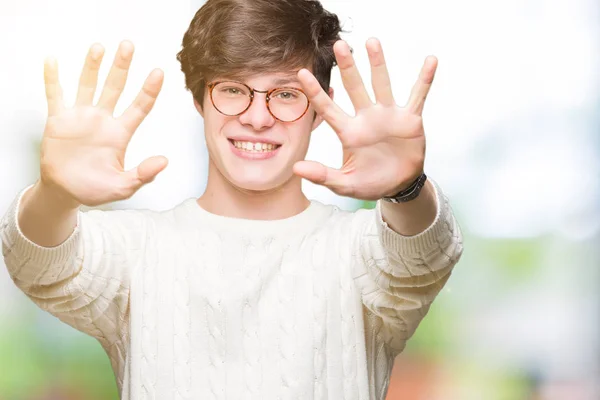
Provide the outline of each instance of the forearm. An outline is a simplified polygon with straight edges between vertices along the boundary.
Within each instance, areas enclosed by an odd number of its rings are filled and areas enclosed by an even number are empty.
[[[23,195],[18,212],[18,223],[23,235],[36,244],[43,247],[54,247],[59,245],[68,239],[77,225],[77,214],[79,207],[75,204],[60,197],[60,196],[39,181],[33,186]]]
[[[153,245],[147,245],[148,222],[145,215],[134,210],[105,211],[95,210],[77,215],[77,207],[66,207],[62,198],[43,186],[33,185],[15,199],[0,222],[0,236],[6,268],[15,285],[29,297],[36,305],[77,329],[98,339],[105,345],[110,338],[117,337],[127,325],[129,293],[132,268],[139,264],[145,249]]]
[[[370,328],[379,330],[381,339],[396,353],[401,351],[428,311],[430,306],[450,277],[451,272],[461,256],[463,249],[461,232],[447,199],[436,182],[432,181],[425,185],[417,199],[403,204],[380,202],[374,225],[366,224],[368,230],[362,232],[359,255],[356,259],[355,276],[363,294],[363,304],[376,318],[369,323],[378,322]]]
[[[385,201],[381,201],[381,208],[383,220],[387,223],[390,228],[399,234],[405,236],[414,236],[424,231],[434,222],[437,212],[438,205],[433,185],[428,179],[420,193],[416,199],[403,203],[397,204]]]

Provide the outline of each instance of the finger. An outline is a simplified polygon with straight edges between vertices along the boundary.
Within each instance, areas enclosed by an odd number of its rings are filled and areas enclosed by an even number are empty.
[[[104,52],[104,48],[99,44],[95,44],[90,47],[80,78],[78,92],[75,104],[78,105],[92,105],[97,86],[98,76],[99,70]]]
[[[316,111],[318,113],[322,116],[324,120],[328,122],[337,133],[339,133],[343,130],[349,119],[349,116],[328,96],[312,73],[306,69],[301,69],[298,73],[298,77],[310,102]]]
[[[349,46],[345,41],[339,40],[334,45],[334,51],[341,75],[343,84],[347,92],[354,107],[357,111],[373,105],[364,85],[363,81],[357,68]]]
[[[311,161],[299,161],[294,164],[293,171],[295,174],[316,184],[328,187],[330,189],[336,193],[343,196],[351,196],[353,192],[353,188],[350,182],[350,178],[340,170],[334,169],[317,162]]]
[[[55,116],[60,113],[64,106],[62,89],[59,82],[58,66],[57,61],[53,58],[47,58],[44,62],[44,73],[45,89],[48,107],[48,116]]]
[[[432,84],[438,64],[438,59],[434,56],[428,56],[425,61],[417,81],[413,87],[411,93],[407,106],[410,110],[418,115],[421,115],[424,107],[424,105]]]
[[[139,126],[151,111],[161,90],[164,78],[163,72],[159,69],[155,69],[150,73],[137,97],[119,119],[120,119],[128,131],[132,134],[136,131]]]
[[[395,104],[392,91],[390,79],[381,44],[378,39],[372,38],[367,41],[367,50],[371,67],[371,74],[373,89],[375,94],[376,102],[385,106],[391,106]]]
[[[127,187],[125,195],[126,197],[130,197],[144,185],[153,181],[159,173],[167,167],[168,163],[168,159],[163,156],[153,156],[141,162],[137,167],[125,172],[124,176],[127,182]]]
[[[120,45],[108,76],[102,93],[98,103],[98,106],[111,112],[113,111],[125,86],[129,69],[133,55],[134,47],[132,43],[128,41],[123,41]]]

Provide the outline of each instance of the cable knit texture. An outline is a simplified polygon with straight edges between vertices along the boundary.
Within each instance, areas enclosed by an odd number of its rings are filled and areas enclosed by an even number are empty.
[[[380,203],[375,209],[349,212],[314,201],[304,212],[286,219],[273,221],[242,220],[209,214],[191,198],[168,211],[133,210],[80,212],[74,233],[61,245],[50,249],[37,246],[20,233],[17,217],[22,190],[0,222],[4,259],[14,283],[37,305],[76,329],[96,338],[110,358],[122,399],[330,399],[359,400],[385,399],[394,358],[401,352],[446,281],[462,252],[462,236],[446,199],[435,184],[439,211],[433,224],[418,236],[405,237],[393,232],[381,218]]]

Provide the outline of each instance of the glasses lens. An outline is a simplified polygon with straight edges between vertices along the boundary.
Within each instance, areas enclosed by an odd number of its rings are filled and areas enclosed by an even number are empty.
[[[280,88],[271,93],[269,103],[269,107],[274,116],[280,120],[288,122],[294,121],[301,117],[305,112],[308,106],[308,99],[302,91],[292,88]]]
[[[250,103],[250,93],[247,87],[239,83],[233,82],[222,82],[214,86],[212,93],[212,100],[215,107],[218,111],[226,115],[234,116],[244,112]]]

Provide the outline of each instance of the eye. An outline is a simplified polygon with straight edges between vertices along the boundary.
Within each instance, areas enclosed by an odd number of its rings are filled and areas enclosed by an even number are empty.
[[[230,97],[236,97],[243,96],[247,95],[247,89],[235,83],[230,82],[226,82],[218,85],[216,87],[217,92],[223,96]]]
[[[223,88],[222,91],[223,92],[227,94],[237,95],[238,94],[242,94],[241,90],[238,88],[232,87],[228,87],[230,88]]]
[[[280,90],[282,91],[277,91],[271,96],[280,100],[285,100],[287,101],[294,100],[298,99],[300,95],[296,91],[290,90]]]

